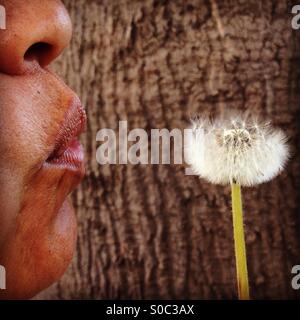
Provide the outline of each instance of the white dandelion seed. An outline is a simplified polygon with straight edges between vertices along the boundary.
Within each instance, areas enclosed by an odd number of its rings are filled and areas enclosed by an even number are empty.
[[[235,182],[243,186],[251,186],[265,182],[270,180],[282,171],[289,156],[289,150],[286,135],[280,130],[272,128],[271,124],[258,121],[253,118],[242,115],[232,115],[226,118],[220,118],[210,122],[207,118],[199,118],[192,121],[192,133],[188,138],[186,144],[186,160],[196,174],[205,179],[213,183],[225,185]]]

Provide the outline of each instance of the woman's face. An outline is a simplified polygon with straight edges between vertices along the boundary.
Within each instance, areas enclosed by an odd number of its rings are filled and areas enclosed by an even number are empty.
[[[77,139],[85,125],[85,114],[77,97],[60,79],[49,70],[48,66],[62,51],[69,43],[71,36],[71,23],[65,8],[59,0],[2,0],[1,4],[6,8],[6,30],[0,30],[0,264],[6,268],[7,290],[0,290],[0,298],[29,298],[56,281],[64,272],[72,257],[76,235],[76,224],[73,209],[67,197],[80,181],[84,174],[82,149]]]

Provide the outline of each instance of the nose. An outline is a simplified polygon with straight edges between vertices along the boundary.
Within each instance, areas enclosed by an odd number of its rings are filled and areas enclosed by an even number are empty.
[[[18,0],[14,1],[6,0],[4,4],[6,11],[6,30],[0,30],[0,73],[4,73],[12,75],[20,75],[26,73],[33,72],[38,68],[43,68],[50,64],[64,49],[69,44],[72,33],[72,27],[69,15],[60,0],[34,0],[28,1]]]

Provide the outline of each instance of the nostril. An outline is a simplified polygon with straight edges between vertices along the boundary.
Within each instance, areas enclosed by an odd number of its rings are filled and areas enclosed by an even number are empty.
[[[53,51],[53,46],[47,43],[41,42],[39,42],[34,44],[28,48],[24,55],[24,60],[27,62],[36,61],[41,65],[46,61],[47,61],[49,56]]]
[[[72,36],[72,27],[71,20],[61,0],[43,1],[36,0],[28,1],[10,1],[3,1],[8,3],[9,27],[3,33],[0,29],[0,74],[20,75],[36,73],[44,70],[48,70],[48,66],[58,57],[69,44]],[[9,4],[17,2],[16,8],[18,9],[14,10],[14,6]],[[27,3],[31,3],[30,7]],[[20,12],[23,14],[16,14]],[[4,2],[0,0],[0,3]]]

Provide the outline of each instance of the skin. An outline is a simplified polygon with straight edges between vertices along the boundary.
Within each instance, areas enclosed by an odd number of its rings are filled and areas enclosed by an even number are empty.
[[[73,209],[67,198],[70,193],[83,178],[83,170],[75,171],[56,168],[45,169],[44,164],[54,145],[57,134],[71,103],[78,100],[75,94],[55,75],[50,71],[48,66],[68,45],[71,37],[72,29],[69,16],[61,2],[56,0],[2,0],[1,4],[7,9],[7,30],[0,30],[0,264],[6,267],[7,290],[0,290],[0,298],[9,299],[31,298],[60,278],[66,269],[72,257],[75,245],[76,233],[76,223]]]

